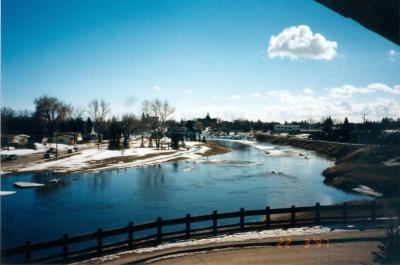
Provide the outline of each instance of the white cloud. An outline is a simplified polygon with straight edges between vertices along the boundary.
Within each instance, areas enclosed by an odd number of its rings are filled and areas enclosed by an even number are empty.
[[[152,88],[157,91],[159,91],[163,89],[159,86],[157,85]]]
[[[385,93],[392,94],[400,95],[400,86],[398,85],[394,86],[394,88],[390,88],[390,87],[384,84],[380,83],[374,83],[370,84],[365,87],[357,87],[350,85],[344,85],[340,87],[330,89],[330,93],[328,95],[333,98],[348,98],[352,97],[352,95],[357,93],[362,94],[381,92]]]
[[[396,118],[400,116],[400,100],[395,98],[373,97],[369,99],[349,98],[339,98],[334,94],[330,93],[326,96],[322,96],[318,97],[313,95],[296,94],[283,90],[269,91],[268,94],[272,97],[273,104],[265,106],[260,113],[262,113],[271,118],[268,120],[294,120],[305,119],[311,116],[316,119],[330,115],[336,118],[350,117],[354,120],[360,120],[360,113],[367,113],[370,119],[378,120],[386,116]],[[352,91],[354,87],[348,85],[340,87]],[[358,92],[370,87],[376,87],[372,84],[364,88],[358,88]],[[398,98],[399,93],[394,96]],[[337,89],[333,88],[330,91]]]
[[[241,97],[238,95],[233,95],[227,98],[229,99],[227,100],[232,101],[236,101],[240,99]]]
[[[330,60],[336,56],[336,50],[338,46],[337,42],[327,40],[322,34],[318,33],[313,34],[310,28],[306,25],[300,25],[284,29],[283,31],[276,36],[271,36],[268,49],[268,54],[270,58],[278,57],[282,58],[287,57],[293,60],[303,59]]]
[[[346,116],[352,121],[362,121],[361,113],[367,113],[370,120],[380,120],[384,117],[391,117],[397,119],[400,115],[400,85],[390,86],[380,83],[374,83],[359,87],[348,85],[318,90],[318,93],[313,94],[307,93],[304,90],[297,93],[286,90],[272,90],[257,94],[265,96],[263,100],[256,100],[248,96],[244,98],[231,96],[230,98],[240,99],[240,101],[209,101],[208,104],[200,104],[193,107],[193,103],[188,103],[184,106],[177,107],[178,112],[177,116],[187,118],[202,117],[205,113],[209,112],[211,116],[229,120],[241,118],[256,120],[260,119],[266,121],[281,121],[303,120],[311,118],[317,121],[326,116],[332,116],[333,118],[343,120]],[[213,99],[218,99],[214,95]]]
[[[214,100],[218,100],[220,98],[217,96],[213,96],[212,99]]]
[[[310,95],[314,94],[313,90],[309,89],[310,88],[305,88],[303,91],[304,94]]]
[[[397,60],[397,59],[400,55],[400,53],[392,49],[387,51],[387,56],[388,54],[389,59],[394,61]]]
[[[194,92],[192,90],[188,89],[183,92],[187,94],[191,94]]]

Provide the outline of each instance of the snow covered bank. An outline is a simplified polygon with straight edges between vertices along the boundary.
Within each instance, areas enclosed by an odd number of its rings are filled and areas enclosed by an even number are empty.
[[[98,149],[94,148],[81,151],[70,156],[56,160],[48,161],[42,161],[31,163],[17,170],[19,172],[26,172],[51,170],[55,172],[89,171],[117,168],[122,168],[156,164],[179,158],[191,159],[193,160],[201,158],[202,156],[209,148],[197,142],[186,142],[187,149],[175,150],[157,150],[153,148],[132,148],[121,150]]]

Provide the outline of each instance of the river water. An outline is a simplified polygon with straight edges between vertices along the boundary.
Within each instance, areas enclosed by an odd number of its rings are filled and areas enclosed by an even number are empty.
[[[219,141],[233,150],[229,153],[210,157],[196,162],[182,161],[154,166],[105,171],[94,173],[79,173],[57,176],[63,180],[57,185],[35,189],[15,189],[12,184],[16,181],[46,182],[56,176],[47,173],[2,175],[1,190],[17,190],[17,194],[1,197],[1,233],[2,249],[22,244],[27,240],[34,242],[59,238],[65,233],[74,234],[92,232],[101,227],[105,229],[127,225],[131,221],[138,223],[151,221],[160,216],[164,218],[182,217],[187,213],[194,215],[211,213],[214,209],[220,212],[239,210],[241,206],[250,209],[262,209],[266,207],[284,207],[314,205],[317,201],[324,205],[359,199],[369,199],[365,196],[347,193],[325,185],[321,173],[326,168],[333,164],[333,162],[312,152],[293,148],[255,142]],[[306,155],[308,159],[298,153]]]

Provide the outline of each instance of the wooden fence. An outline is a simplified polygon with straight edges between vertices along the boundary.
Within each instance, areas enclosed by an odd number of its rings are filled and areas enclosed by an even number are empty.
[[[215,211],[208,215],[192,216],[188,213],[185,217],[173,219],[163,219],[159,217],[153,222],[138,224],[130,223],[126,226],[107,230],[99,228],[96,232],[72,236],[65,234],[60,239],[37,243],[27,242],[22,246],[1,250],[2,262],[9,260],[28,263],[35,262],[67,262],[86,259],[91,257],[100,256],[126,250],[158,245],[162,243],[206,237],[239,232],[269,229],[319,225],[375,222],[378,218],[385,217],[388,211],[383,211],[386,207],[373,201],[369,203],[351,205],[345,204],[340,205],[320,206],[319,202],[315,206],[303,207],[278,208],[272,209],[268,207],[258,210],[246,210],[242,208],[236,212],[219,213]],[[171,231],[163,231],[176,225],[181,225],[179,229]],[[228,219],[234,219],[234,223],[225,224]],[[201,224],[200,228],[191,226],[196,223]],[[137,237],[138,231],[143,235]],[[114,241],[109,239],[118,236]],[[246,217],[253,220],[246,221]]]

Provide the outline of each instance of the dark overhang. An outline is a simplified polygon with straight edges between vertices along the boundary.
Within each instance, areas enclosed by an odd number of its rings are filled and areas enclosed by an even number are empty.
[[[399,26],[400,22],[399,17],[400,9],[400,0],[314,0],[317,2],[346,17],[351,18],[359,23],[368,29],[373,31],[395,43],[400,45],[400,33]]]

